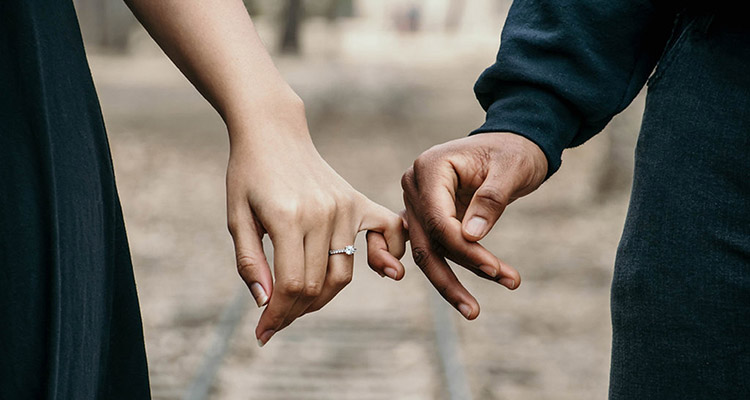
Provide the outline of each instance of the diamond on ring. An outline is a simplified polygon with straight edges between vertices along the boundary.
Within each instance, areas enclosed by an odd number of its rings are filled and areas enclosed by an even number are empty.
[[[330,250],[329,251],[329,255],[341,254],[352,255],[356,252],[357,249],[352,245],[349,245],[342,249]]]

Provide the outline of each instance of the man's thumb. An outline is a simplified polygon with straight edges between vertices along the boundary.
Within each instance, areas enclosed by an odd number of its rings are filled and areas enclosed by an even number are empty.
[[[492,180],[488,178],[475,192],[463,218],[462,225],[463,236],[466,240],[474,242],[483,238],[492,228],[497,221],[509,202],[510,198],[510,189],[497,180]]]

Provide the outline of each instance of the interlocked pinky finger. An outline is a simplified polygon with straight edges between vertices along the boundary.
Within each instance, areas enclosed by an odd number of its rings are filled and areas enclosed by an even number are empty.
[[[386,243],[386,250],[397,260],[404,256],[405,249],[405,243],[407,239],[407,233],[404,227],[405,226],[403,218],[384,207],[367,199],[367,204],[366,204],[360,225],[360,231],[362,230],[381,233]]]
[[[385,237],[380,232],[368,231],[366,236],[367,240],[367,251],[368,263],[371,269],[382,276],[387,276],[392,279],[399,280],[403,278],[405,270],[401,262],[392,255],[388,250],[388,246]]]

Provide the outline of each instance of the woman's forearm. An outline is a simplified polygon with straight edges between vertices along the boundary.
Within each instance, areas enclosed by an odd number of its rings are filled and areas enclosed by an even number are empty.
[[[259,306],[266,306],[256,328],[256,336],[261,344],[300,316],[323,307],[348,283],[352,276],[353,256],[329,255],[329,249],[340,249],[353,244],[358,231],[368,230],[368,258],[373,269],[396,280],[403,276],[404,269],[398,260],[403,254],[405,240],[402,221],[397,215],[371,201],[355,190],[320,157],[310,138],[302,102],[282,78],[262,44],[241,1],[235,0],[126,0],[136,15],[165,52],[218,111],[227,124],[231,142],[227,174],[227,222],[234,241],[238,271],[251,290]],[[267,232],[273,244],[274,271],[272,276],[264,251],[262,239]]]
[[[246,137],[266,131],[269,123],[279,123],[287,127],[299,126],[303,134],[307,134],[302,102],[281,76],[263,45],[241,0],[126,0],[127,4],[149,33],[176,65],[220,114],[229,127],[232,143],[245,141]],[[273,129],[277,133],[283,130]]]

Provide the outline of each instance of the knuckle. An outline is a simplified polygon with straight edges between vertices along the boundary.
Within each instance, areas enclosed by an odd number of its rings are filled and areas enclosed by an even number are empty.
[[[455,148],[448,143],[444,143],[440,144],[434,145],[425,151],[416,158],[413,164],[414,170],[418,176],[420,172],[432,170],[435,164],[443,162],[455,156]]]
[[[482,200],[486,203],[488,203],[491,208],[499,210],[505,207],[508,201],[508,197],[506,193],[495,186],[489,185],[485,185],[479,188],[475,194],[477,198]]]
[[[404,222],[400,216],[396,216],[387,220],[386,231],[384,234],[386,241],[393,235],[398,235],[399,239],[402,233]]]
[[[314,196],[306,202],[306,210],[303,214],[317,221],[322,219],[327,220],[331,219],[335,215],[337,203],[335,199],[329,196],[323,195],[317,195],[319,196]]]
[[[320,221],[328,219],[328,211],[316,205],[310,204],[310,208],[308,212],[304,216],[305,221],[309,223],[314,223],[316,226]]]
[[[394,228],[396,228],[400,230],[404,227],[404,223],[406,218],[406,208],[402,208],[396,212],[386,209],[389,214],[390,223],[392,223]]]
[[[302,280],[296,279],[292,279],[282,282],[281,287],[282,292],[286,295],[293,297],[298,297],[302,294],[305,289],[306,285]]]
[[[272,206],[270,211],[274,215],[274,219],[284,222],[295,221],[300,211],[300,204],[296,201],[290,200],[286,201],[280,202]]]
[[[351,215],[356,208],[356,198],[352,196],[346,195],[337,195],[333,200],[331,206],[332,208],[331,213],[332,215],[336,213],[341,212],[347,215]]]
[[[336,199],[334,196],[326,194],[322,194],[315,197],[312,203],[314,207],[318,208],[326,213],[329,213],[335,211],[336,205]]]
[[[269,325],[272,327],[279,327],[283,324],[284,320],[284,315],[280,313],[273,313],[275,314],[269,316]]]
[[[322,292],[323,285],[322,282],[313,281],[315,282],[309,282],[305,285],[303,290],[302,295],[306,297],[318,297]]]
[[[245,273],[246,271],[250,271],[261,264],[263,261],[258,255],[250,253],[238,253],[236,257],[237,266],[238,270],[241,274]]]
[[[449,300],[450,294],[449,287],[447,284],[443,283],[438,283],[436,284],[435,285],[436,289],[440,295],[442,297],[448,300]]]
[[[402,176],[401,181],[402,190],[407,191],[411,190],[414,186],[413,184],[414,180],[414,167],[412,166],[406,170]]]
[[[427,217],[424,219],[424,223],[425,233],[434,241],[442,243],[446,237],[446,233],[447,225],[442,217],[434,213],[429,213]]]
[[[430,257],[430,251],[428,248],[421,246],[414,246],[412,249],[412,255],[415,262],[423,271],[427,268],[429,263]]]
[[[337,275],[332,279],[335,286],[339,288],[342,288],[348,285],[352,280],[352,274],[353,273],[350,272],[346,273],[342,273]]]
[[[416,158],[413,164],[413,170],[415,175],[418,176],[420,173],[430,169],[433,163],[433,158],[430,154],[430,149]]]

